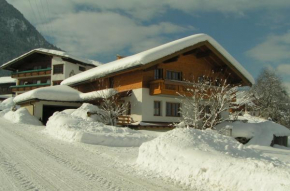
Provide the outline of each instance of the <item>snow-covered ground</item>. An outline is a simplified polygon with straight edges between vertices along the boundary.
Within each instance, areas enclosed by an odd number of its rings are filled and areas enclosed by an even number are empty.
[[[211,130],[203,131],[181,128],[166,132],[135,131],[125,128],[119,128],[96,122],[97,116],[87,117],[86,112],[98,109],[90,105],[84,105],[76,110],[68,110],[56,113],[50,119],[46,128],[34,122],[25,109],[19,109],[15,112],[4,109],[0,117],[0,190],[264,190],[290,190],[290,148],[280,146],[268,147],[256,145],[246,146],[240,144],[231,137],[223,136]],[[253,124],[269,122],[265,120],[251,118]]]
[[[29,125],[13,124],[2,117],[0,119],[0,190],[83,190],[157,190],[182,190],[182,187],[173,183],[160,178],[160,179],[144,176],[144,173],[134,166],[138,153],[138,147],[110,147],[77,143],[71,143],[52,138],[43,132],[45,126],[33,126]]]

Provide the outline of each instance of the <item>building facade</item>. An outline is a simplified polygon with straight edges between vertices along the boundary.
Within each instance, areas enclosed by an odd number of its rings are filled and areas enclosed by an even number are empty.
[[[17,95],[37,88],[58,85],[65,79],[79,73],[100,65],[100,63],[93,61],[76,58],[61,51],[52,50],[44,49],[35,49],[15,59],[8,62],[0,67],[3,69],[12,71],[11,77],[16,79],[16,85],[11,87],[12,91]]]
[[[254,82],[253,77],[224,49],[214,40],[210,37],[201,33],[200,35],[195,35],[169,43],[160,46],[128,57],[123,58],[69,78],[62,82],[62,84],[71,86],[82,92],[90,92],[110,88],[115,88],[119,93],[131,91],[130,96],[123,97],[123,100],[130,103],[129,114],[133,122],[152,123],[172,123],[180,121],[180,107],[182,107],[179,94],[188,94],[187,90],[198,82],[204,82],[209,84],[218,86],[222,81],[226,80],[228,84],[235,86],[251,86]],[[223,114],[228,116],[228,113]]]

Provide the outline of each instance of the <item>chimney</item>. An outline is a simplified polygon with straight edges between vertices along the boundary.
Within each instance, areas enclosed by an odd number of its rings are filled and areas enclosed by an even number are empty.
[[[122,56],[118,54],[116,55],[117,59],[118,60],[119,60],[125,57],[126,56]]]

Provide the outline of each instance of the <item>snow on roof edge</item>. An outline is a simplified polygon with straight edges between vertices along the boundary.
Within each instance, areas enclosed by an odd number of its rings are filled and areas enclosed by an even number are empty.
[[[0,67],[0,68],[4,69],[6,67],[11,65],[15,62],[24,57],[26,57],[34,53],[35,52],[43,53],[46,54],[50,54],[62,57],[69,58],[70,58],[77,61],[85,63],[89,65],[95,66],[99,66],[103,64],[102,63],[98,61],[85,59],[81,58],[78,58],[74,56],[70,55],[63,51],[56,50],[50,49],[41,48],[37,48],[23,54],[5,63],[1,66]]]
[[[60,84],[65,85],[72,85],[86,81],[103,77],[110,74],[131,68],[140,65],[144,65],[156,60],[164,57],[196,44],[207,41],[215,48],[236,68],[250,83],[254,84],[255,81],[251,74],[234,58],[216,41],[211,37],[205,34],[196,34],[191,36],[190,36],[177,40],[161,45],[156,47],[119,60],[116,60],[106,64],[104,64],[96,68],[91,69],[66,79]]]
[[[0,77],[0,84],[15,83],[16,83],[16,79],[12,78],[9,76],[2,76],[4,77]]]
[[[31,100],[37,99],[39,100],[50,101],[71,102],[82,102],[89,101],[100,98],[108,98],[116,94],[117,92],[116,90],[111,88],[104,90],[95,91],[87,93],[83,93],[71,87],[64,85],[59,85],[55,86],[52,86],[35,89],[16,96],[13,101],[17,104]]]

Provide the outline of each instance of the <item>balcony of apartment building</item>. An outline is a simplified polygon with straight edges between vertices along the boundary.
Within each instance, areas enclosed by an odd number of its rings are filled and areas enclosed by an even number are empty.
[[[13,92],[23,92],[28,91],[42,87],[50,86],[51,85],[51,81],[50,77],[41,77],[43,78],[39,78],[35,79],[36,78],[28,79],[19,79],[18,85],[14,86],[11,86]]]
[[[22,69],[20,69],[15,72],[12,72],[11,75],[12,78],[28,78],[35,77],[46,76],[50,76],[51,74],[51,67],[36,66],[32,68]]]

